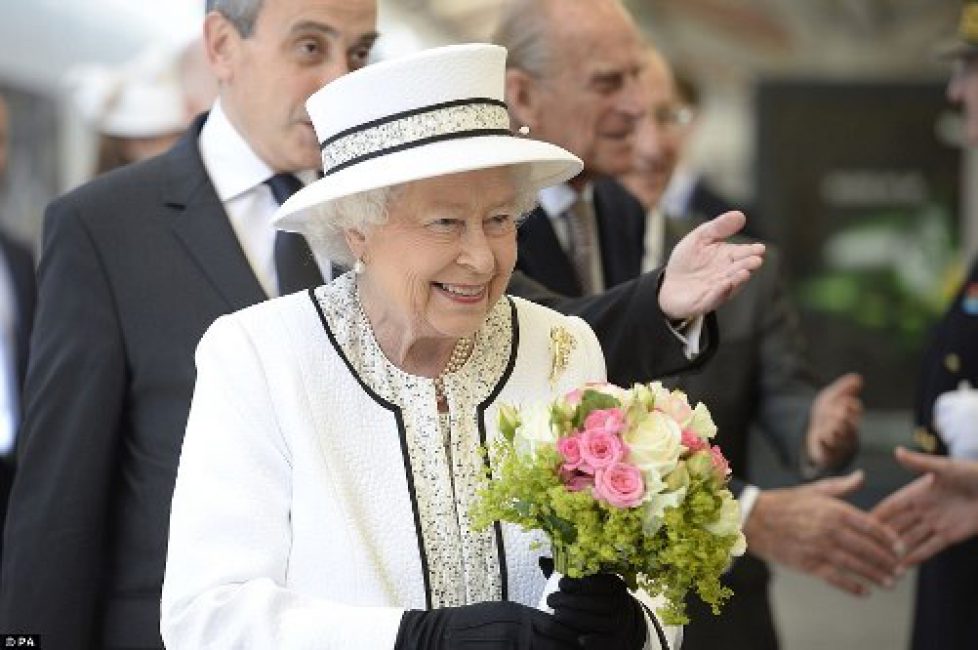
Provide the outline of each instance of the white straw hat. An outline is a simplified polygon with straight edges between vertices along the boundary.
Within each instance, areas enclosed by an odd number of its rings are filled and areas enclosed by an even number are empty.
[[[173,53],[159,46],[150,46],[137,57],[124,65],[113,67],[87,65],[74,68],[69,74],[69,86],[81,116],[99,132],[106,135],[127,138],[147,138],[178,133],[184,130],[189,122]]]
[[[577,157],[558,146],[512,134],[504,97],[506,48],[487,44],[463,44],[430,49],[414,55],[371,65],[332,81],[309,98],[306,105],[322,149],[324,177],[297,192],[280,207],[273,219],[277,228],[300,232],[304,231],[305,209],[364,191],[442,175],[517,164],[524,166],[524,179],[535,189],[565,181],[579,174],[584,164]]]

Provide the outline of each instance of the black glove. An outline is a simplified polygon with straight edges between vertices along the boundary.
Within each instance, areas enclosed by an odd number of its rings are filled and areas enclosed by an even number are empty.
[[[576,630],[579,635],[579,647],[589,650],[639,650],[644,647],[647,637],[647,628],[642,606],[628,591],[626,585],[618,576],[611,574],[598,574],[579,579],[564,577],[559,581],[559,589],[548,597],[547,602],[553,610],[556,621]]]
[[[579,650],[578,632],[556,621],[552,615],[512,602],[484,602],[466,606],[442,608],[428,611],[407,610],[402,617],[394,650]]]

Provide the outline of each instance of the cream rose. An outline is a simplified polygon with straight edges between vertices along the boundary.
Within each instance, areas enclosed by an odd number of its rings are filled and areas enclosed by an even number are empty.
[[[642,470],[644,474],[654,473],[659,476],[664,476],[675,468],[683,449],[681,445],[681,429],[675,421],[662,413],[653,411],[639,421],[624,434],[623,440],[628,447],[627,461]]]
[[[542,404],[534,404],[523,408],[521,421],[515,432],[514,439],[514,445],[518,454],[525,458],[536,454],[537,450],[544,446],[554,446],[558,437],[556,429],[551,424],[551,414],[549,408]]]

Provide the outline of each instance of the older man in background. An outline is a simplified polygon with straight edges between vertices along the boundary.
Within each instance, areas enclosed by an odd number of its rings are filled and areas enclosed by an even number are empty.
[[[649,107],[646,52],[633,21],[618,0],[517,0],[507,5],[493,39],[510,50],[507,99],[514,123],[527,126],[534,136],[570,149],[585,161],[584,173],[566,185],[540,196],[541,208],[531,214],[520,233],[519,269],[555,290],[577,295],[621,282],[640,273],[645,233],[645,208],[610,177],[626,174],[634,164],[636,130],[643,124],[670,126],[675,105]],[[850,458],[856,446],[855,425],[859,411],[859,378],[848,375],[818,394],[803,372],[792,315],[785,305],[778,272],[766,273],[762,287],[747,286],[740,317],[730,317],[720,350],[730,358],[711,361],[714,391],[730,394],[692,394],[725,416],[719,427],[728,430],[734,467],[741,475],[734,483],[744,506],[748,544],[757,557],[747,559],[737,573],[751,576],[736,591],[728,616],[740,620],[739,634],[726,628],[725,636],[705,632],[710,644],[721,638],[732,647],[771,648],[778,647],[767,599],[767,570],[758,557],[796,567],[854,593],[867,593],[863,581],[891,585],[897,562],[894,533],[838,498],[860,487],[861,474],[829,479],[805,487],[762,492],[744,482],[747,431],[756,420],[770,426],[786,455],[809,459],[812,471],[837,467]],[[757,359],[743,360],[760,344],[768,375],[756,378]],[[662,161],[660,195],[675,163],[675,150],[671,160]],[[711,620],[696,620],[689,631],[695,638],[699,624],[710,626]],[[624,380],[609,366],[609,379],[620,383]],[[761,336],[771,327],[777,331],[767,339]],[[815,415],[808,417],[815,399]]]

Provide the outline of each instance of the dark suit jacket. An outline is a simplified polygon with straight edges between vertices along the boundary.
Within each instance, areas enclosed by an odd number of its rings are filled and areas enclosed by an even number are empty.
[[[978,648],[978,630],[971,621],[978,608],[978,538],[972,538],[950,547],[922,565],[918,572],[912,647],[916,650],[935,648]],[[956,389],[962,380],[968,380],[972,386],[978,386],[978,313],[965,307],[965,291],[978,289],[978,259],[976,259],[961,290],[934,330],[923,358],[917,393],[915,421],[921,430],[931,435],[937,449],[927,449],[944,455],[948,450],[932,427],[933,403],[942,393]]]
[[[719,429],[714,443],[719,444],[730,463],[735,478],[731,487],[738,493],[748,479],[746,473],[750,434],[756,428],[768,438],[788,466],[798,468],[812,400],[817,390],[805,362],[804,349],[797,316],[785,292],[784,275],[778,250],[769,245],[764,264],[734,298],[717,310],[717,318],[723,338],[712,360],[698,374],[687,374],[664,382],[687,392],[691,402],[703,401],[708,407]],[[697,601],[691,604],[690,614],[692,622],[685,630],[683,648],[719,650],[738,648],[771,649],[778,647],[767,592],[769,574],[764,562],[747,555],[738,561],[723,580],[736,592],[720,616],[714,616]],[[697,223],[690,220],[669,219],[664,250],[668,251]]]
[[[610,288],[640,275],[643,249],[644,211],[639,203],[618,183],[608,180],[594,184],[594,206],[605,285]],[[518,230],[518,251],[517,268],[556,293],[572,297],[582,296],[582,289],[571,260],[561,246],[548,216],[539,206],[529,214]]]
[[[607,291],[594,296],[581,297],[581,288],[572,264],[560,245],[549,218],[541,208],[535,209],[520,226],[518,233],[518,251],[517,268],[509,287],[510,292],[563,312],[583,317],[597,333],[606,360],[609,381],[624,386],[699,368],[710,359],[719,341],[715,314],[707,315],[701,353],[691,362],[685,356],[682,346],[669,328],[658,303],[658,290],[662,280],[661,272],[640,275],[643,251],[645,214],[641,204],[616,181],[606,178],[594,183],[594,206]]]
[[[202,117],[174,149],[160,157],[110,173],[53,202],[46,212],[43,249],[38,275],[39,301],[27,379],[18,471],[14,483],[7,522],[0,602],[0,629],[43,634],[45,648],[161,647],[158,624],[170,500],[195,377],[193,352],[202,333],[216,317],[266,298],[247,262],[204,169],[196,144]]]
[[[0,259],[5,265],[14,292],[16,323],[15,335],[16,345],[16,378],[19,390],[22,385],[26,368],[30,333],[33,321],[36,294],[34,260],[33,255],[29,249],[0,233]],[[0,459],[0,529],[4,520],[15,467],[13,454],[8,458]],[[2,557],[2,541],[0,541],[0,557]]]

